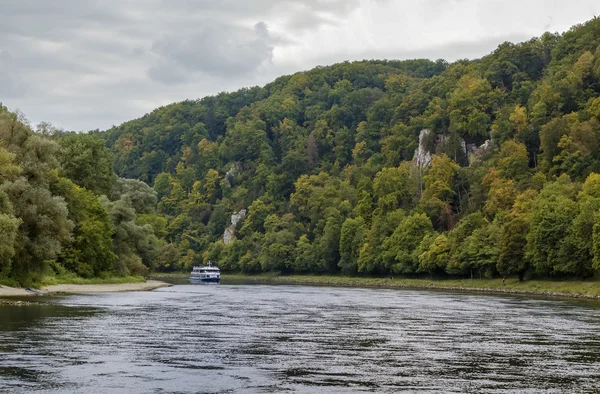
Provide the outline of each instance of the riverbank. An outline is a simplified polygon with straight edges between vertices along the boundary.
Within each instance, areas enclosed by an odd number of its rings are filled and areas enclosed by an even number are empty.
[[[44,295],[68,294],[87,293],[112,292],[143,291],[147,291],[154,290],[159,288],[171,286],[169,283],[155,280],[147,280],[149,281],[134,283],[111,283],[89,284],[60,284],[48,285],[36,290],[40,292]],[[0,297],[15,297],[30,296],[37,295],[22,288],[16,288],[4,286],[0,286]]]
[[[409,289],[429,289],[476,292],[481,293],[496,293],[575,298],[600,299],[600,281],[566,281],[532,280],[521,282],[516,278],[509,278],[503,283],[502,279],[452,279],[434,280],[395,278],[374,278],[308,275],[296,275],[284,276],[272,274],[246,275],[240,274],[222,274],[222,280],[249,281],[258,283],[281,284],[321,285],[362,287],[402,288]]]

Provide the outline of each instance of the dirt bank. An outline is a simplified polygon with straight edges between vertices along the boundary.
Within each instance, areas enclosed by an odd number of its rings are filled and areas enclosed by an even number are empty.
[[[161,281],[151,280],[141,283],[109,284],[63,284],[47,286],[37,290],[45,295],[48,294],[64,294],[87,293],[112,292],[141,291],[149,291],[159,288],[171,286],[170,284]],[[22,288],[16,288],[0,286],[0,297],[12,297],[29,296],[36,295]]]

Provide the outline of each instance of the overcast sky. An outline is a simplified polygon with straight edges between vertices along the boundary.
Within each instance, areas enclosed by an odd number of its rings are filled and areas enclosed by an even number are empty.
[[[103,129],[140,116],[163,104],[267,83],[278,76],[343,61],[376,58],[396,59],[423,58],[452,60],[482,57],[504,41],[520,42],[548,31],[560,32],[600,14],[600,0],[182,0],[0,0],[0,101],[12,110],[20,108],[34,124],[44,120],[67,130]]]

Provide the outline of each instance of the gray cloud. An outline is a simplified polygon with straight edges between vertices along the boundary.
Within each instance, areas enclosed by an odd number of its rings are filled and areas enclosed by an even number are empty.
[[[263,64],[271,60],[274,40],[271,36],[265,23],[260,21],[252,28],[240,26],[210,22],[203,22],[199,30],[185,36],[169,35],[154,42],[152,46],[152,53],[158,57],[157,64],[149,70],[149,75],[155,80],[166,83],[182,82],[194,76],[196,72],[202,72],[207,74],[233,78],[253,72]]]
[[[0,53],[0,88],[3,96],[7,98],[17,98],[24,97],[26,94],[28,89],[26,83],[20,75],[17,67],[15,67],[13,58],[9,51],[3,49]]]
[[[360,55],[351,57],[350,60],[376,59],[408,59],[423,58],[435,60],[442,59],[453,61],[461,59],[472,59],[481,57],[494,51],[502,42],[522,42],[533,38],[526,35],[508,35],[506,36],[488,38],[476,41],[459,41],[446,44],[411,50],[405,50],[399,49],[393,50],[371,51],[364,51]],[[334,53],[322,60],[325,64],[329,64],[339,57],[340,53]]]
[[[253,17],[276,14],[297,9],[305,9],[310,10],[315,13],[328,13],[337,16],[341,16],[355,9],[359,6],[361,0],[247,0],[243,1],[235,0],[222,0],[218,1],[210,0],[197,0],[193,1],[183,0],[162,0],[161,3],[166,7],[188,13],[216,13],[225,14],[230,17],[235,16]]]
[[[53,1],[33,0],[21,0],[17,1],[7,0],[0,0],[0,30],[4,37],[16,37],[42,39],[48,41],[62,41],[71,34],[79,30],[97,27],[111,28],[128,20],[119,11],[118,7],[104,6],[105,2],[94,2],[74,0],[57,0]]]
[[[293,14],[290,14],[286,20],[286,26],[296,31],[301,31],[313,29],[317,26],[337,26],[338,22],[330,16],[312,12],[305,8],[296,10]]]

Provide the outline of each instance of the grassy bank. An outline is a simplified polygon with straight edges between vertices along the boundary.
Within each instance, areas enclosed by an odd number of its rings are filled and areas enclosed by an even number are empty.
[[[434,280],[395,278],[372,278],[333,276],[299,275],[282,276],[275,274],[246,275],[241,274],[225,274],[221,276],[225,280],[233,280],[254,281],[258,283],[289,284],[327,285],[340,286],[401,288],[422,289],[463,290],[481,292],[487,292],[565,297],[590,298],[600,298],[600,281],[567,281],[533,280],[519,282],[517,278],[507,278],[503,285],[502,279],[452,279]],[[180,277],[187,274],[176,274]]]
[[[19,287],[19,283],[16,281],[12,279],[4,278],[0,277],[0,286],[15,287]]]
[[[105,277],[83,278],[73,275],[62,275],[58,276],[44,277],[40,283],[40,287],[65,284],[82,285],[116,284],[142,283],[146,281],[142,276],[117,276]]]
[[[189,278],[190,274],[191,273],[187,271],[185,272],[180,272],[158,273],[154,273],[150,274],[150,278],[158,280],[179,279],[185,279]]]

